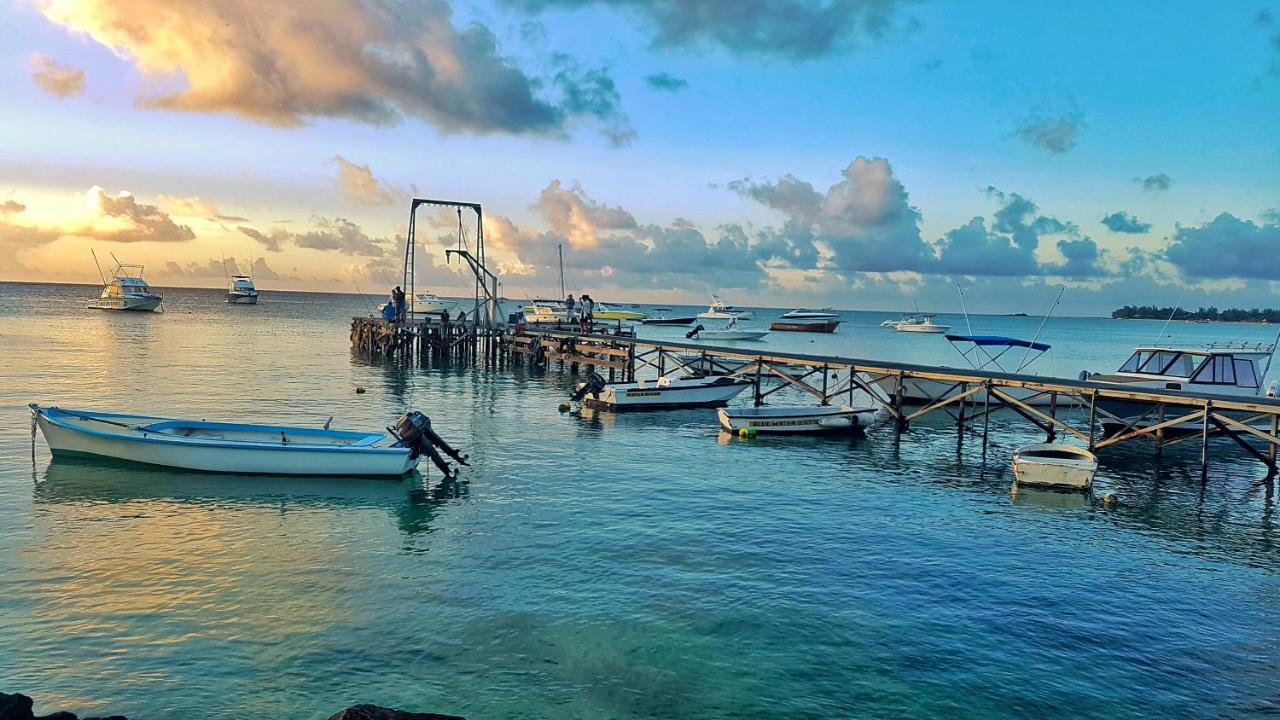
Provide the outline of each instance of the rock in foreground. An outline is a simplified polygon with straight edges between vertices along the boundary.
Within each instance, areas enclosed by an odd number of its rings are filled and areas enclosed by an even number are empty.
[[[458,716],[433,713],[420,713],[404,711],[370,704],[360,704],[345,709],[331,716],[328,720],[466,720]]]

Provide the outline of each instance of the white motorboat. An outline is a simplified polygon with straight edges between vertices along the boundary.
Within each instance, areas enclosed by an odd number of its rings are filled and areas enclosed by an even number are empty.
[[[257,304],[259,295],[250,275],[232,275],[230,279],[230,285],[225,297],[225,302],[231,304]]]
[[[698,314],[697,318],[721,320],[742,319],[748,320],[753,318],[753,311],[745,310],[739,310],[730,305],[724,303],[719,296],[713,294],[711,304],[708,310]]]
[[[592,313],[593,319],[602,321],[609,320],[636,321],[643,321],[646,316],[644,313],[632,310],[619,309],[615,307],[609,307],[602,303],[597,302]]]
[[[832,311],[831,308],[825,308],[821,310],[795,309],[783,314],[779,319],[794,320],[824,320],[839,319],[840,315]]]
[[[758,340],[768,335],[770,331],[748,330],[738,329],[736,323],[738,318],[731,318],[725,328],[716,330],[707,330],[700,324],[686,334],[686,338],[725,341],[749,341]]]
[[[647,317],[639,321],[645,325],[689,325],[694,323],[697,318],[693,316],[674,317],[665,315],[658,317]]]
[[[904,313],[900,319],[888,319],[883,321],[880,325],[881,327],[890,328],[895,328],[899,325],[905,323],[913,323],[917,322],[914,315]]]
[[[1061,443],[1044,443],[1028,445],[1020,448],[1014,453],[1012,464],[1017,484],[1026,486],[1071,489],[1089,489],[1098,467],[1096,456],[1086,449]]]
[[[695,377],[675,378],[664,376],[654,380],[638,380],[634,382],[608,383],[592,372],[586,380],[578,384],[572,399],[592,406],[618,410],[633,409],[665,409],[695,407],[717,407],[727,403],[746,389],[752,387],[753,383],[741,379],[722,377]]]
[[[745,429],[763,433],[821,433],[847,431],[868,427],[876,415],[876,408],[855,408],[845,405],[840,407],[824,406],[774,406],[721,408],[718,412],[720,423],[725,430],[735,433]]]
[[[461,464],[467,461],[430,429],[430,421],[420,413],[410,413],[401,418],[391,433],[336,430],[321,428],[247,424],[178,419],[142,415],[64,409],[31,404],[34,419],[54,456],[87,456],[199,471],[280,475],[399,476],[415,469],[423,453],[448,472],[435,447],[439,447]]]
[[[567,311],[548,304],[535,302],[522,308],[524,321],[527,324],[550,324],[557,325],[571,322]]]
[[[112,258],[117,263],[110,279],[103,278],[103,287],[98,297],[88,301],[87,307],[93,309],[128,311],[155,311],[160,307],[162,300],[161,296],[154,294],[143,277],[143,265],[122,264],[113,254]],[[98,261],[94,253],[95,264]]]
[[[444,299],[431,292],[416,292],[408,299],[406,312],[422,314],[438,314],[452,311],[458,306],[458,301]]]
[[[1079,379],[1136,390],[1152,390],[1164,392],[1230,396],[1245,399],[1256,397],[1263,393],[1263,385],[1276,349],[1276,343],[1230,343],[1218,342],[1199,347],[1183,347],[1139,346],[1118,370],[1110,374],[1082,372]],[[1097,406],[1106,412],[1100,419],[1105,432],[1112,433],[1129,427],[1140,428],[1160,422],[1153,414],[1157,406],[1145,401],[1100,398]],[[1171,426],[1165,432],[1171,434],[1203,431],[1200,421]],[[1276,386],[1273,382],[1267,390],[1268,397],[1275,394]]]
[[[828,309],[816,310],[798,309],[787,312],[771,323],[770,329],[779,331],[823,333],[833,333],[842,322],[840,315]]]
[[[901,322],[894,326],[897,331],[902,332],[925,333],[944,333],[951,328],[949,325],[941,325],[933,322],[934,315],[930,314],[923,314],[919,320],[907,321]]]

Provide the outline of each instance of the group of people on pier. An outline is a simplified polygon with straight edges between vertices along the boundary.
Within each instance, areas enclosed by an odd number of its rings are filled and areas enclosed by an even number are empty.
[[[565,307],[569,323],[578,322],[580,332],[590,332],[594,319],[595,302],[589,294],[584,293],[578,301],[570,293],[565,300]],[[580,308],[580,314],[576,311]]]

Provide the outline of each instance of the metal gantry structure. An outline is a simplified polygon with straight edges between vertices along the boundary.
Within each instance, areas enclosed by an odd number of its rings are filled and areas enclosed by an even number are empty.
[[[423,205],[452,208],[456,210],[458,218],[459,248],[446,250],[446,259],[456,256],[466,263],[474,276],[474,302],[471,318],[476,329],[496,329],[499,324],[499,301],[497,276],[487,268],[483,227],[483,211],[480,203],[421,198],[412,198],[409,216],[403,273],[403,288],[410,297],[414,297],[416,252],[416,210]],[[475,251],[473,254],[465,241],[465,227],[462,216],[464,209],[475,213]]]

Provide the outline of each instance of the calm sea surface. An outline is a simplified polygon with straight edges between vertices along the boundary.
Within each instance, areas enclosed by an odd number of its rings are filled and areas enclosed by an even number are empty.
[[[1139,444],[1105,450],[1095,493],[1115,492],[1122,501],[1113,509],[1081,495],[1010,491],[1010,449],[1038,438],[1023,425],[998,423],[987,455],[940,420],[918,422],[896,450],[887,426],[858,439],[732,439],[718,435],[713,411],[560,415],[572,379],[559,371],[430,369],[363,361],[348,349],[349,318],[370,308],[360,297],[265,292],[259,307],[225,306],[218,290],[166,290],[165,314],[116,314],[82,309],[91,287],[0,285],[0,690],[35,695],[38,709],[125,713],[131,718],[322,718],[351,703],[368,702],[482,718],[1149,717],[1242,717],[1280,714],[1280,539],[1273,492],[1255,461],[1215,444],[1208,483],[1201,484],[1197,448],[1170,450],[1161,462]],[[434,471],[399,481],[216,476],[51,459],[41,439],[32,458],[28,402],[170,415],[319,425],[332,414],[336,427],[381,428],[409,407],[428,412],[442,436],[471,453],[474,466],[446,483]],[[1155,340],[1162,322],[1051,318],[1042,337],[1055,346],[1033,369],[1061,376],[1116,369],[1134,344]],[[941,337],[898,334],[877,326],[886,313],[852,313],[833,337],[773,333],[760,347],[956,365],[962,361]],[[1266,326],[1174,324],[1173,340],[1274,339]],[[974,332],[1032,336],[1040,318],[974,317]]]

